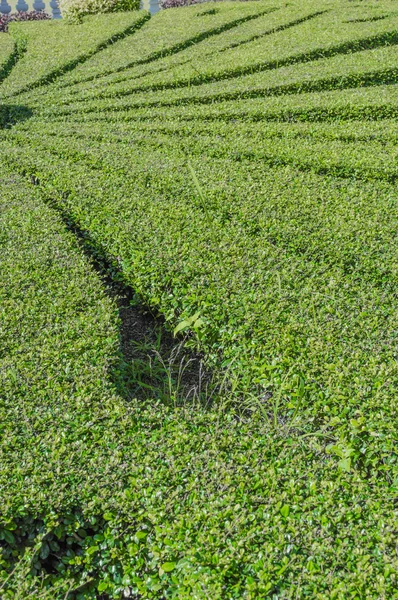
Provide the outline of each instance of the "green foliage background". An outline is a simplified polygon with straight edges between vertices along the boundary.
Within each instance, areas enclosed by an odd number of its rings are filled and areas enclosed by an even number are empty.
[[[397,264],[396,154],[397,114],[396,59],[398,14],[392,1],[351,3],[337,1],[284,3],[263,1],[209,4],[165,11],[149,21],[145,11],[86,17],[80,25],[48,22],[12,25],[11,34],[19,44],[15,62],[1,86],[0,299],[0,393],[1,593],[4,598],[95,598],[101,592],[113,597],[174,598],[396,598],[396,512]],[[146,404],[127,393],[129,368],[121,352],[117,304],[94,267],[94,260],[106,266],[108,280],[132,287],[142,303],[163,315],[167,329],[188,336],[188,347],[203,352],[207,363],[224,383],[215,401],[206,405],[177,402],[172,390],[167,402],[161,401],[154,387]],[[7,36],[5,61],[14,47]]]

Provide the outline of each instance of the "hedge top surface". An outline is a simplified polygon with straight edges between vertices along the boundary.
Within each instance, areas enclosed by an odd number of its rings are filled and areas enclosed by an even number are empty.
[[[12,96],[32,87],[51,81],[61,74],[71,69],[97,52],[120,38],[130,34],[142,25],[149,16],[145,10],[128,13],[112,13],[108,15],[93,15],[84,17],[82,23],[76,24],[71,24],[61,20],[51,20],[43,22],[10,23],[10,35],[23,44],[25,50],[10,74],[0,88],[0,97]]]
[[[397,131],[398,101],[396,79],[397,17],[393,2],[363,2],[359,6],[338,2],[212,4],[162,12],[134,33],[95,54],[54,81],[14,96],[7,111],[18,102],[31,116],[1,132],[0,157],[11,181],[4,186],[1,235],[4,315],[2,403],[3,467],[1,473],[3,569],[8,571],[21,553],[21,543],[30,538],[33,575],[45,574],[47,585],[73,577],[75,588],[92,576],[80,598],[94,598],[98,590],[119,599],[125,592],[149,598],[253,598],[266,597],[395,598],[397,586],[396,526],[397,348]],[[118,335],[113,302],[106,299],[103,287],[53,211],[76,229],[90,252],[107,263],[109,276],[132,287],[146,305],[162,314],[169,329],[188,334],[188,345],[203,351],[207,362],[229,382],[219,400],[235,408],[177,407],[171,393],[168,407],[152,397],[146,405],[125,399],[125,376],[138,366],[124,364],[117,350]],[[36,185],[22,183],[21,174]]]
[[[1,311],[0,388],[2,423],[1,465],[2,517],[8,513],[12,495],[6,494],[8,477],[14,472],[13,477],[22,484],[21,490],[26,506],[39,497],[38,490],[31,489],[22,475],[27,465],[30,472],[39,473],[48,480],[54,465],[48,464],[50,471],[45,469],[45,461],[35,468],[35,461],[43,461],[43,452],[50,439],[46,437],[46,427],[53,423],[54,430],[51,435],[65,436],[65,424],[80,422],[79,410],[98,404],[104,407],[114,398],[106,373],[113,366],[118,342],[116,307],[106,296],[99,280],[88,261],[82,254],[72,234],[66,231],[61,219],[43,203],[37,190],[22,178],[4,168],[0,196],[0,212],[1,276],[0,297]],[[68,471],[68,457],[59,455],[60,467]],[[65,492],[73,502],[73,487]],[[58,502],[63,495],[59,489]],[[26,417],[21,421],[21,410]]]
[[[133,37],[119,42],[77,69],[64,78],[65,85],[74,81],[87,80],[108,74],[123,71],[136,64],[149,63],[166,55],[173,55],[182,51],[186,48],[216,36],[226,30],[233,30],[246,21],[250,22],[264,14],[272,15],[276,4],[271,0],[259,0],[240,4],[235,2],[222,2],[210,3],[203,5],[195,5],[184,8],[183,16],[174,10],[161,11]]]
[[[226,12],[223,16],[229,18],[219,27],[214,27],[214,21],[204,21],[208,29],[198,33],[183,30],[183,37],[178,44],[178,37],[173,37],[173,46],[167,49],[159,56],[155,53],[136,61],[124,62],[117,70],[108,72],[105,67],[119,57],[123,60],[122,44],[113,47],[106,57],[102,55],[93,60],[78,72],[66,76],[58,82],[62,89],[63,97],[88,90],[95,90],[99,93],[110,84],[121,82],[128,82],[136,87],[142,83],[141,79],[151,74],[163,76],[180,65],[186,65],[195,60],[198,53],[198,43],[200,43],[200,54],[205,61],[236,45],[245,43],[258,38],[264,38],[293,27],[300,21],[304,21],[319,13],[306,5],[301,8],[278,6],[261,2],[260,8],[257,2],[254,8],[250,6],[254,3],[248,3],[251,10],[244,14],[240,11]],[[162,30],[165,24],[164,19],[147,28],[145,38],[146,42],[153,37],[155,41],[160,37],[165,38]],[[195,19],[208,15],[200,8],[191,14],[192,24],[197,26]],[[97,73],[88,76],[87,72],[94,73],[97,68]],[[145,51],[145,46],[140,52]],[[187,34],[192,36],[186,38]]]
[[[106,591],[116,599],[127,589],[149,598],[160,598],[165,592],[180,598],[255,598],[274,589],[283,594],[295,587],[299,576],[302,595],[323,597],[331,590],[343,597],[355,590],[372,597],[393,593],[395,565],[391,551],[395,546],[392,496],[388,495],[378,473],[337,469],[333,454],[325,454],[322,436],[331,441],[336,419],[314,437],[310,426],[299,415],[292,430],[290,423],[273,426],[257,416],[243,418],[227,412],[167,408],[154,400],[147,406],[123,401],[108,378],[110,369],[117,368],[115,349],[118,341],[114,303],[105,297],[99,280],[59,217],[44,202],[43,190],[4,168],[0,199],[1,288],[1,430],[2,570],[30,535],[33,548],[26,550],[30,578],[44,566],[53,570],[47,581],[54,598],[63,598],[71,577],[75,588],[87,580],[86,573],[102,573],[76,596],[84,599]],[[42,597],[34,581],[19,594],[11,580],[4,591],[4,598]],[[55,591],[65,576],[65,587]]]

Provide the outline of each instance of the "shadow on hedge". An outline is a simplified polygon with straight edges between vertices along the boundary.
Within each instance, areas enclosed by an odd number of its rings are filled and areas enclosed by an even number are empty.
[[[25,106],[21,105],[4,105],[0,104],[0,129],[6,129],[10,128],[16,124],[27,120],[31,118],[34,112],[29,108]]]
[[[194,351],[188,343],[189,337],[175,337],[162,316],[150,309],[143,299],[128,284],[118,266],[91,237],[89,232],[83,231],[71,217],[58,210],[66,226],[74,235],[80,247],[96,271],[104,286],[105,293],[115,301],[118,307],[119,319],[119,355],[117,363],[111,371],[110,376],[119,395],[129,401],[136,399],[140,401],[159,400],[169,406],[198,406],[209,408],[221,391],[221,381],[220,376],[206,368],[203,355]]]
[[[73,234],[81,250],[89,260],[103,284],[105,293],[117,304],[119,316],[119,346],[118,359],[109,374],[118,394],[126,400],[146,401],[156,399],[169,406],[210,408],[227,384],[225,374],[210,370],[206,365],[202,354],[194,351],[189,334],[184,337],[180,335],[176,338],[162,316],[152,310],[128,283],[116,260],[108,255],[87,230],[83,230],[71,214],[63,209],[55,197],[46,197],[42,198],[56,211],[69,231]],[[34,186],[42,186],[41,182],[33,173],[23,172]],[[63,191],[64,200],[70,192]]]

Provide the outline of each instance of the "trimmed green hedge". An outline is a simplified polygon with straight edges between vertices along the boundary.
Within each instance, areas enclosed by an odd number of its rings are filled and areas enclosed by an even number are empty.
[[[149,76],[145,76],[143,81],[132,77],[130,87],[136,90],[168,89],[198,85],[205,82],[229,79],[250,73],[269,70],[290,64],[307,62],[324,57],[350,53],[383,44],[388,46],[389,38],[396,39],[397,15],[393,14],[387,19],[368,23],[347,22],[345,17],[351,14],[358,14],[359,8],[346,8],[348,15],[344,15],[339,11],[310,11],[308,5],[304,4],[299,15],[309,17],[294,27],[283,29],[272,34],[226,50],[221,53],[190,53],[189,60],[176,65],[171,57],[165,61],[168,68]],[[270,20],[277,15],[280,19],[284,14],[279,12],[270,14]]]
[[[88,15],[95,15],[105,13],[139,10],[140,6],[139,0],[60,0],[60,7],[63,17],[73,22],[78,22],[82,20],[82,18]]]
[[[80,251],[71,233],[67,233],[61,220],[42,203],[38,192],[15,173],[6,170],[2,161],[2,181],[0,197],[0,248],[1,281],[0,288],[1,322],[0,363],[1,462],[0,477],[1,503],[1,525],[0,593],[3,598],[14,598],[19,593],[32,591],[34,598],[35,582],[9,581],[4,590],[7,566],[12,564],[28,540],[29,531],[36,536],[40,528],[36,511],[48,510],[52,503],[63,506],[76,502],[76,492],[90,483],[89,477],[82,480],[81,474],[90,470],[90,455],[79,454],[79,446],[88,423],[85,417],[97,407],[97,416],[114,411],[115,396],[107,377],[108,370],[115,365],[118,337],[116,308],[105,295],[98,278]],[[13,554],[19,531],[15,527],[18,522],[22,523],[23,542]],[[53,500],[45,506],[47,497]],[[26,578],[26,573],[21,573],[21,579]]]
[[[365,597],[393,596],[395,583],[393,498],[377,472],[336,468],[337,456],[325,454],[325,442],[338,441],[338,419],[332,419],[314,435],[312,423],[298,415],[293,421],[270,424],[259,415],[250,418],[229,412],[166,408],[155,401],[146,407],[123,401],[112,387],[106,372],[114,368],[117,339],[114,304],[106,299],[97,278],[57,216],[44,205],[37,189],[6,170],[3,174],[1,223],[2,311],[1,413],[2,431],[0,486],[2,493],[2,568],[15,561],[27,542],[20,580],[13,576],[2,590],[3,598],[42,598],[48,585],[52,597],[63,598],[70,580],[78,598],[94,598],[96,589],[120,598],[121,591],[138,592],[144,597],[157,598],[166,593],[181,598],[252,598],[299,589],[303,597],[326,596],[332,589],[336,597],[349,597],[353,590]],[[42,589],[37,576],[47,572],[47,585]],[[357,421],[357,436],[363,436],[365,423]]]
[[[232,32],[244,24],[256,22],[263,14],[272,16],[275,3],[270,0],[262,0],[258,2],[249,2],[242,4],[228,1],[217,4],[214,14],[208,15],[209,5],[195,5],[184,8],[184,13],[182,17],[174,11],[163,10],[133,38],[119,42],[63,78],[59,85],[68,85],[82,81],[89,81],[101,76],[123,72],[133,66],[148,65],[168,55],[175,60],[175,55],[199,43],[211,40],[226,31]]]
[[[398,113],[396,102],[398,88],[396,84],[391,84],[326,91],[320,92],[310,92],[272,97],[256,98],[228,101],[223,100],[208,104],[169,106],[156,106],[130,107],[130,102],[124,98],[116,99],[100,99],[85,103],[77,103],[48,110],[47,106],[42,108],[42,117],[54,122],[63,122],[72,114],[74,123],[109,121],[110,122],[148,122],[169,119],[183,122],[190,121],[203,123],[221,121],[233,123],[237,120],[247,122],[287,122],[337,122],[354,120],[361,122],[389,119],[395,118]]]
[[[155,26],[151,22],[151,26],[144,29],[136,39],[137,50],[139,58],[133,62],[126,60],[130,55],[122,42],[109,49],[107,53],[97,56],[81,69],[82,73],[77,70],[63,77],[58,83],[61,87],[58,100],[63,103],[69,98],[93,93],[100,94],[105,85],[112,84],[112,89],[118,90],[114,84],[126,82],[135,89],[143,76],[154,75],[166,76],[175,70],[178,65],[186,65],[197,58],[197,43],[200,42],[200,52],[206,59],[218,56],[219,52],[226,50],[239,39],[243,43],[257,37],[265,37],[292,27],[299,22],[304,21],[319,13],[309,9],[307,5],[300,9],[294,8],[282,10],[273,4],[255,3],[248,3],[245,13],[234,3],[223,3],[221,11],[217,6],[217,22],[214,16],[209,21],[207,13],[209,9],[197,5],[183,10],[191,10],[192,16],[188,30],[186,18],[181,32],[182,40],[178,42],[175,13],[170,15],[167,11],[161,12]],[[160,40],[166,49],[148,55],[148,51],[151,47],[151,41],[157,48]],[[171,30],[173,45],[167,49]],[[117,68],[109,69],[109,64],[116,64]],[[214,27],[219,21],[220,27]]]
[[[306,373],[309,403],[315,403],[320,419],[326,393],[329,410],[340,412],[342,396],[346,398],[345,412],[356,411],[363,392],[353,374],[359,374],[365,386],[372,386],[379,368],[394,368],[394,358],[389,353],[390,344],[380,346],[380,338],[389,339],[395,329],[393,291],[389,292],[387,275],[392,272],[395,253],[393,215],[388,185],[331,179],[306,173],[308,158],[301,146],[297,157],[288,142],[273,141],[262,149],[261,137],[234,139],[228,134],[198,141],[192,135],[177,145],[150,133],[134,146],[106,140],[89,149],[84,139],[32,137],[25,146],[19,137],[15,141],[25,157],[25,167],[39,178],[63,209],[69,212],[111,258],[117,257],[127,280],[149,303],[158,307],[174,325],[200,311],[202,322],[198,334],[201,345],[215,362],[220,360],[220,349],[224,360],[247,388],[256,383],[266,391],[279,389],[281,382],[294,393],[298,373]],[[188,154],[204,190],[209,207],[204,211],[185,161]],[[318,149],[313,170],[332,169],[331,161],[333,145],[328,140],[324,166]],[[363,157],[346,166],[346,174],[364,169],[372,147],[368,142]],[[257,165],[290,162],[303,166],[302,173],[287,166],[268,173]],[[395,411],[387,389],[376,395],[383,411]],[[336,163],[351,152],[343,142],[336,149]],[[378,317],[377,299],[382,285],[384,300]],[[246,194],[248,177],[258,199]],[[356,358],[347,363],[354,343],[357,348]],[[377,178],[377,167],[372,160],[370,177]],[[288,281],[288,288],[281,298],[282,279]],[[151,187],[144,166],[151,164]],[[225,180],[221,198],[219,172]],[[333,303],[325,305],[323,298],[331,296]],[[352,290],[352,295],[345,292],[345,284]],[[393,412],[386,422],[392,425]],[[375,332],[372,343],[368,331]],[[381,146],[373,144],[375,154]],[[156,188],[156,203],[151,197]],[[262,289],[260,300],[255,290]],[[376,252],[377,265],[371,260]],[[325,210],[332,216],[325,220]],[[310,336],[311,346],[304,341]]]
[[[0,538],[2,595],[6,598],[64,598],[70,585],[71,598],[122,597],[197,599],[211,598],[395,598],[397,586],[396,522],[397,464],[397,257],[396,146],[398,98],[395,80],[397,20],[390,2],[362,2],[360,6],[327,0],[284,5],[278,2],[218,3],[162,12],[133,34],[101,50],[66,73],[44,65],[38,88],[16,95],[5,108],[12,119],[1,133],[0,160],[6,177],[1,190],[1,403]],[[203,352],[207,363],[226,383],[210,408],[159,401],[155,393],[145,404],[129,399],[125,386],[131,367],[120,354],[115,303],[83,254],[82,247],[107,265],[108,277],[132,287],[146,305],[163,315],[166,328],[187,334],[187,345]],[[9,76],[18,82],[23,64],[23,58]]]
[[[138,108],[146,105],[153,106],[166,106],[192,103],[199,104],[217,101],[272,96],[279,96],[332,89],[344,89],[361,85],[380,85],[386,83],[397,83],[396,68],[398,53],[398,47],[393,45],[330,58],[312,61],[310,70],[307,63],[283,67],[272,71],[243,76],[237,79],[205,84],[199,87],[195,87],[155,92],[137,92],[126,85],[114,86],[110,89],[94,90],[89,93],[79,95],[79,101],[84,103],[84,107],[90,107],[89,99],[124,97],[132,93],[130,105]],[[60,101],[60,105],[67,105],[71,100],[67,97]],[[398,36],[393,42],[398,42]]]
[[[338,441],[339,419],[333,418],[315,433],[310,419],[299,414],[293,420],[268,423],[259,412],[252,417],[227,412],[169,408],[153,401],[146,407],[119,397],[115,304],[106,298],[97,277],[59,218],[45,204],[37,186],[29,186],[21,177],[3,168],[1,211],[1,411],[2,433],[0,483],[1,496],[2,598],[64,598],[70,585],[78,599],[95,598],[97,589],[114,597],[139,592],[143,597],[156,598],[166,593],[181,598],[254,598],[272,593],[282,595],[297,587],[298,578],[302,596],[351,595],[351,589],[370,597],[394,593],[395,579],[392,495],[388,493],[379,472],[335,467],[340,455],[325,452],[325,442]],[[365,422],[357,421],[356,436],[365,436]],[[18,560],[18,570],[7,580],[7,568]],[[37,575],[46,575],[44,587]],[[337,446],[343,453],[346,449],[340,441]]]
[[[0,89],[0,97],[14,96],[22,91],[39,86],[54,80],[63,73],[72,69],[119,39],[130,35],[148,19],[149,15],[146,11],[127,13],[114,13],[107,15],[94,15],[85,17],[82,23],[75,25],[62,21],[31,22],[27,23],[10,23],[10,35],[24,42],[27,51],[21,58]]]

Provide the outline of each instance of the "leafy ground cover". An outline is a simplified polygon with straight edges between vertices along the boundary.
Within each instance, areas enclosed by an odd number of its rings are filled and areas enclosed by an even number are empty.
[[[63,598],[69,585],[72,597],[91,598],[97,593],[154,598],[395,598],[397,582],[396,529],[397,346],[396,269],[398,216],[396,207],[397,17],[393,1],[352,3],[326,1],[283,4],[279,2],[216,3],[163,12],[133,30],[132,13],[117,22],[124,38],[101,50],[97,37],[73,69],[68,55],[40,75],[33,90],[18,84],[26,66],[39,60],[28,48],[0,89],[9,119],[1,135],[1,161],[7,177],[2,203],[4,362],[3,402],[2,537],[5,598],[51,592]],[[134,290],[144,304],[163,315],[167,329],[187,336],[187,346],[200,352],[223,383],[208,406],[177,401],[171,384],[166,400],[152,387],[144,405],[126,390],[134,369],[120,352],[116,307],[82,250],[106,265],[108,277]],[[90,21],[71,30],[83,38]]]
[[[172,56],[162,61],[163,70],[150,76],[146,73],[143,80],[130,72],[129,81],[110,87],[109,94],[114,94],[161,88],[191,87],[207,81],[225,80],[256,71],[268,71],[284,65],[308,62],[326,56],[346,55],[365,48],[379,47],[394,43],[397,16],[393,13],[384,19],[364,23],[355,21],[354,17],[360,14],[358,8],[347,9],[347,16],[352,16],[352,20],[343,20],[340,13],[332,14],[326,10],[317,10],[304,4],[298,15],[291,9],[287,16],[283,10],[273,12],[268,20],[282,26],[270,26],[268,30],[259,35],[253,35],[237,44],[229,40],[229,46],[208,53],[204,43],[204,52],[194,52],[192,48],[184,52],[188,59],[177,63]],[[94,93],[99,93],[96,87]]]
[[[5,96],[11,96],[23,90],[41,85],[54,79],[61,74],[74,68],[81,62],[123,37],[130,34],[142,25],[149,16],[145,11],[137,11],[129,13],[111,13],[105,18],[101,15],[92,15],[84,17],[82,24],[74,25],[64,21],[33,22],[24,24],[16,23],[10,25],[10,34],[23,43],[26,50],[23,55],[2,86],[1,94]]]
[[[82,79],[86,81],[109,73],[113,74],[125,71],[137,65],[147,65],[168,55],[173,56],[196,44],[214,37],[225,31],[233,31],[242,24],[255,21],[263,15],[272,14],[276,9],[275,5],[268,1],[259,3],[251,2],[243,6],[232,2],[221,3],[215,8],[213,13],[208,14],[209,9],[205,7],[198,8],[192,7],[187,9],[187,16],[182,23],[176,16],[175,12],[167,13],[162,13],[162,18],[152,22],[150,27],[146,27],[134,38],[111,48],[86,63],[82,69],[78,69],[65,78],[65,83],[78,82]]]

